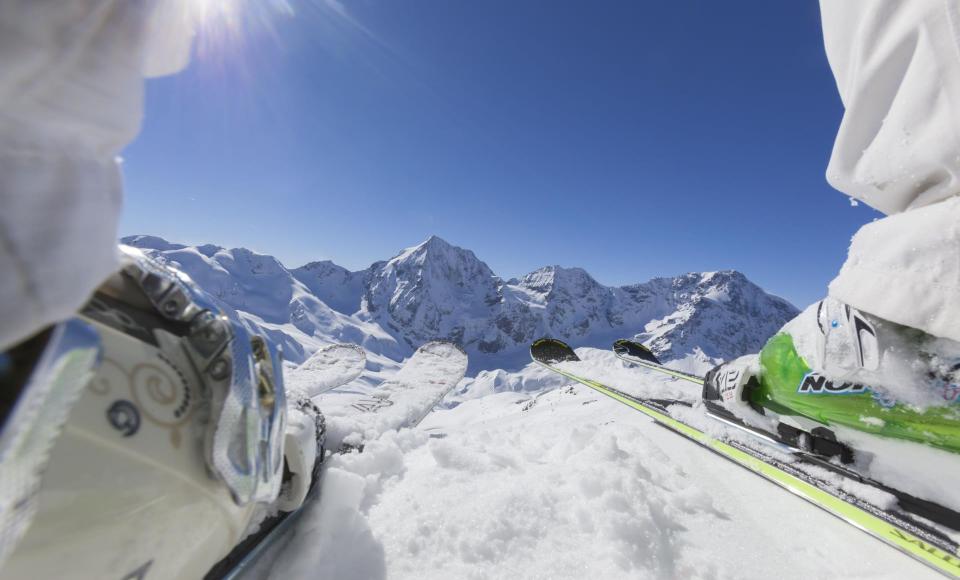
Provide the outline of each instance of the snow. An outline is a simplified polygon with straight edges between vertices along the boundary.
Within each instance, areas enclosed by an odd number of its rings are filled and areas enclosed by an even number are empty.
[[[328,577],[348,579],[405,578],[782,578],[834,577],[909,578],[935,577],[935,573],[856,529],[753,474],[660,427],[625,406],[563,378],[547,380],[542,367],[532,365],[514,373],[499,372],[464,381],[453,398],[457,403],[434,411],[417,429],[389,432],[367,445],[363,452],[332,456],[326,465],[319,501],[309,505],[294,534],[271,558],[265,577],[283,579]],[[616,383],[622,390],[638,393],[668,392],[693,398],[697,387],[620,365],[605,351],[579,348],[579,372]]]
[[[885,421],[877,417],[860,416],[859,419],[862,422],[866,424],[874,427],[881,428],[885,425]]]
[[[848,441],[857,449],[862,451],[863,458],[857,467],[860,471],[878,480],[919,497],[933,501],[960,511],[960,490],[956,484],[960,479],[960,465],[955,454],[929,447],[894,439],[874,437],[864,433],[841,427],[837,429],[837,435],[841,440]]]
[[[363,278],[363,272],[352,272],[328,260],[309,263],[299,268],[291,270],[291,274],[302,283],[318,298],[333,309],[345,315],[351,315],[360,310]]]

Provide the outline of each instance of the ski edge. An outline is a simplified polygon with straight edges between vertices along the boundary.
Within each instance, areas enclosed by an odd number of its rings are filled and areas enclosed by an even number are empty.
[[[880,518],[857,506],[756,457],[711,436],[614,389],[595,381],[575,375],[532,357],[537,364],[597,391],[648,416],[659,424],[759,475],[771,482],[846,522],[936,571],[953,578],[960,578],[960,558],[946,550],[920,538],[910,532]]]

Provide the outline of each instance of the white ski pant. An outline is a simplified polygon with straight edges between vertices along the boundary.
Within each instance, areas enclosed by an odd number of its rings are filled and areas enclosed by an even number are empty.
[[[191,31],[188,0],[0,0],[0,352],[46,326],[74,315],[102,280],[117,268],[117,225],[123,195],[117,154],[139,132],[144,76],[175,72],[188,60]]]
[[[868,313],[960,342],[960,124],[960,0],[820,0],[825,47],[845,109],[827,172],[827,180],[837,189],[888,215],[865,226],[853,237],[846,263],[830,286],[830,295]]]

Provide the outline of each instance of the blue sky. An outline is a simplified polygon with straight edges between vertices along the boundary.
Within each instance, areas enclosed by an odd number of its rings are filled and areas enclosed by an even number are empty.
[[[124,153],[127,195],[121,234],[148,233],[183,242],[243,246],[277,256],[290,267],[324,257],[356,270],[435,234],[473,251],[503,277],[513,277],[547,264],[584,267],[604,284],[622,284],[691,271],[736,268],[768,290],[802,306],[819,298],[842,262],[852,232],[878,214],[831,189],[823,177],[842,109],[823,50],[817,2],[692,1],[438,0],[290,0],[291,13],[266,0],[244,2],[247,12],[232,36],[212,24],[201,35],[191,67],[177,76],[149,81],[143,133]]]

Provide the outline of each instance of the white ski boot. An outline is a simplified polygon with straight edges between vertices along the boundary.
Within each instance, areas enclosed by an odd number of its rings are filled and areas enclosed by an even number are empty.
[[[197,578],[220,575],[238,560],[237,545],[248,546],[288,512],[299,507],[314,483],[323,447],[323,417],[312,403],[298,399],[289,411],[282,380],[280,357],[262,337],[250,335],[240,323],[230,320],[184,274],[155,262],[134,248],[123,248],[123,268],[100,288],[81,315],[6,354],[0,366],[3,389],[19,383],[18,395],[3,408],[0,445],[0,578]]]

